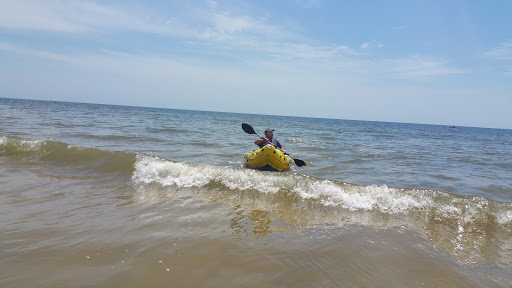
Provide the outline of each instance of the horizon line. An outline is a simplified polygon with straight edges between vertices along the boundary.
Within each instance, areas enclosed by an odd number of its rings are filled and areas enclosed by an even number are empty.
[[[88,102],[66,101],[58,100],[38,99],[20,98],[0,97],[0,99],[21,100],[35,101],[48,102],[71,103],[78,104],[101,105],[106,105],[123,107],[144,108],[158,109],[171,110],[177,110],[198,112],[221,113],[241,114],[256,115],[268,116],[281,117],[304,118],[347,121],[370,122],[390,123],[401,124],[421,125],[438,126],[445,126],[449,128],[455,127],[486,129],[508,130],[512,130],[512,128],[481,127],[475,126],[454,125],[450,124],[417,123],[413,122],[399,122],[393,121],[373,120],[351,119],[336,118],[322,117],[308,116],[286,115],[267,114],[259,113],[242,112],[224,111],[202,110],[198,109],[182,108],[161,107],[147,106],[140,106],[120,104],[102,103]]]

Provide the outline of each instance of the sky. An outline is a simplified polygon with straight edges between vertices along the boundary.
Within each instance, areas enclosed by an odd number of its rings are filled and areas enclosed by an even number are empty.
[[[269,1],[221,0],[174,1],[0,0],[0,97],[230,112],[327,118],[499,128],[512,129],[512,0],[483,1],[445,0],[367,1],[278,0]]]

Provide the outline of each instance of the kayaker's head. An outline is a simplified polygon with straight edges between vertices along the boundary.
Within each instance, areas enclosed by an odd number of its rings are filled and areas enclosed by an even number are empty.
[[[273,138],[273,131],[276,131],[273,129],[267,128],[265,131],[265,137],[270,140]]]

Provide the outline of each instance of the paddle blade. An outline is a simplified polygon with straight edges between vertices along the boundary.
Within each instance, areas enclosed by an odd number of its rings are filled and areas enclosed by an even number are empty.
[[[253,128],[249,124],[243,123],[242,124],[242,128],[246,133],[251,134],[256,134],[256,133]]]
[[[298,167],[306,166],[306,164],[303,160],[297,159],[293,159],[295,163]]]

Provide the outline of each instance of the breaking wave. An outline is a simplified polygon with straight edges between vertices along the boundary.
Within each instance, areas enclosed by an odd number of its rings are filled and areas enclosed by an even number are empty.
[[[303,200],[310,200],[327,207],[336,207],[356,211],[374,211],[389,214],[415,214],[439,217],[465,223],[488,223],[508,226],[512,225],[512,203],[506,203],[473,196],[463,196],[432,190],[392,188],[385,186],[363,186],[325,179],[289,172],[278,173],[257,171],[235,167],[190,164],[182,162],[176,162],[149,155],[116,151],[105,151],[97,148],[81,147],[47,139],[37,139],[33,140],[7,136],[2,136],[0,140],[0,157],[7,157],[14,161],[37,162],[48,162],[52,165],[79,169],[85,173],[95,174],[104,173],[122,174],[131,178],[132,183],[144,189],[144,185],[158,185],[162,187],[219,189],[230,191],[235,194],[241,191],[251,191],[265,194],[290,193],[299,197]]]
[[[313,177],[294,173],[280,173],[264,172],[237,168],[190,164],[179,162],[174,162],[152,156],[138,155],[132,180],[136,184],[157,184],[165,187],[172,186],[177,188],[202,187],[209,187],[224,188],[236,191],[254,190],[261,193],[274,194],[281,192],[290,192],[300,196],[303,200],[309,199],[320,202],[323,206],[340,207],[353,211],[376,211],[390,214],[431,213],[466,223],[491,221],[503,225],[509,225],[512,221],[512,207],[510,203],[503,203],[486,199],[482,197],[459,196],[435,190],[403,189],[375,185],[367,186],[362,186]]]

